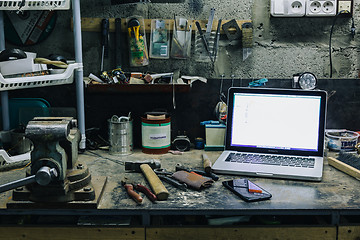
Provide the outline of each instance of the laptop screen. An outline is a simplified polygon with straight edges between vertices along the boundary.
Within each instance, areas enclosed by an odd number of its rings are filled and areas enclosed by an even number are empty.
[[[326,93],[319,91],[312,91],[279,89],[234,88],[229,91],[227,140],[227,145],[230,149],[246,151],[280,153],[296,155],[317,155],[322,154],[323,150],[325,116],[325,111]]]

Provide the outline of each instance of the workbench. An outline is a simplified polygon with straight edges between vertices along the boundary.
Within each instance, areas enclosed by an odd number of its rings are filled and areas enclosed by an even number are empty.
[[[21,236],[25,239],[30,234],[35,234],[39,238],[49,236],[53,239],[53,233],[67,231],[80,239],[86,229],[89,239],[113,239],[112,237],[123,235],[127,239],[169,239],[170,235],[174,239],[205,239],[220,238],[225,239],[242,236],[246,238],[281,239],[285,236],[291,236],[291,239],[337,239],[353,239],[360,234],[360,219],[354,222],[350,221],[360,215],[360,181],[328,165],[327,160],[324,161],[324,173],[322,182],[315,182],[249,177],[252,181],[272,193],[272,198],[266,201],[249,203],[245,202],[222,186],[222,181],[241,177],[242,176],[220,175],[220,179],[209,188],[199,191],[193,190],[181,191],[164,182],[170,194],[167,200],[153,203],[144,196],[143,204],[136,204],[127,194],[121,183],[122,178],[126,177],[136,182],[149,186],[141,173],[125,172],[124,162],[155,159],[161,161],[161,167],[174,172],[176,163],[180,163],[186,167],[202,169],[202,150],[192,150],[181,155],[164,154],[160,155],[149,155],[137,150],[132,155],[120,156],[109,155],[107,151],[86,151],[79,155],[79,159],[87,164],[91,172],[93,181],[104,176],[108,178],[97,209],[35,209],[30,208],[22,209],[10,209],[5,207],[11,196],[11,191],[0,194],[0,215],[2,222],[0,229],[6,235],[0,234],[0,239],[9,239]],[[25,170],[16,170],[0,173],[0,184],[6,183],[21,178],[25,176]],[[27,225],[26,219],[36,216],[37,221],[41,217],[47,219],[44,224],[32,221]],[[60,224],[63,217],[76,218],[75,227],[70,223]],[[213,163],[221,152],[205,152]],[[233,218],[237,220],[229,226],[219,225],[218,219],[222,219],[221,224]],[[4,231],[3,224],[13,227],[20,227],[22,230]],[[52,226],[51,217],[58,220]],[[10,222],[14,217],[17,223]],[[43,225],[49,226],[44,229]],[[254,230],[254,226],[259,227]]]

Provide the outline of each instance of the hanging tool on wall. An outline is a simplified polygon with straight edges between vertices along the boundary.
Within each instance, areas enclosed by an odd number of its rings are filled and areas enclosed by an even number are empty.
[[[251,55],[252,51],[253,34],[252,23],[247,22],[247,23],[242,24],[242,38],[243,56],[243,61],[244,61]]]
[[[115,21],[115,68],[121,68],[122,66],[122,48],[123,44],[122,33],[121,22],[121,18],[116,18]]]
[[[206,27],[206,34],[205,34],[208,41],[212,30],[213,21],[214,21],[215,12],[215,8],[211,8],[210,13]]]
[[[130,56],[130,65],[135,67],[138,66],[144,66],[149,64],[149,60],[146,43],[146,38],[144,28],[144,19],[142,18],[136,18],[134,17],[129,19],[127,23],[128,31],[129,42]]]
[[[241,38],[241,30],[235,19],[233,19],[227,22],[222,25],[223,30],[225,33],[227,37],[230,41],[236,40]]]
[[[107,58],[108,56],[108,44],[109,26],[109,20],[107,19],[103,19],[101,22],[101,41],[102,47],[101,64],[100,71],[103,72],[104,68],[104,58]]]
[[[204,45],[206,51],[209,56],[210,59],[213,64],[214,62],[214,61],[211,55],[211,53],[209,47],[208,41],[205,35],[202,30],[199,22],[197,20],[195,23],[197,27],[198,31]]]
[[[218,22],[218,24],[216,32],[215,39],[213,47],[213,57],[215,63],[217,55],[218,50],[218,46],[220,37],[220,31],[222,20],[223,19],[219,19]]]

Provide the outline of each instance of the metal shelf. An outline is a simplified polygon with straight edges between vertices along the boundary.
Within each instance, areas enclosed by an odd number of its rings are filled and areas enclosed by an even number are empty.
[[[30,77],[26,79],[22,78],[20,82],[11,78],[6,79],[1,76],[0,85],[1,101],[3,116],[3,130],[7,131],[10,127],[9,121],[8,94],[7,90],[16,89],[39,87],[54,85],[66,84],[75,81],[76,82],[77,108],[79,128],[81,135],[81,140],[79,144],[79,149],[83,151],[86,147],[85,122],[84,95],[82,59],[81,21],[80,10],[80,0],[16,0],[8,1],[0,1],[0,50],[5,49],[3,11],[8,11],[15,10],[19,11],[24,10],[66,10],[70,9],[70,3],[71,3],[73,15],[74,44],[75,54],[75,64],[70,67],[62,74],[54,74],[54,76],[49,75],[37,77]],[[23,2],[25,5],[21,6]]]
[[[0,74],[0,91],[20,89],[50,86],[66,84],[71,84],[74,79],[74,70],[77,69],[82,68],[82,63],[74,63],[68,65],[67,69],[63,73],[59,74],[53,74],[40,76],[26,77],[9,78],[5,78]]]
[[[20,0],[14,0],[8,1],[4,0],[6,1],[0,1],[0,10],[10,10],[14,11],[21,10],[66,10],[70,9],[70,0],[24,0],[26,1]]]

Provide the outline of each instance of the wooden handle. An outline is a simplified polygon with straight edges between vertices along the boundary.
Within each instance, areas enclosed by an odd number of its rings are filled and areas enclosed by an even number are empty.
[[[347,174],[359,180],[360,180],[360,170],[353,167],[337,159],[332,157],[327,157],[328,161],[329,165],[330,165]]]
[[[141,196],[133,190],[133,185],[129,184],[125,184],[124,186],[127,191],[128,195],[134,199],[137,203],[142,203],[142,199],[143,200]]]
[[[202,154],[203,162],[204,169],[206,173],[210,173],[211,171],[212,164],[208,156],[206,156],[208,155],[204,153]]]
[[[142,172],[146,178],[149,184],[156,196],[158,200],[165,200],[168,198],[169,194],[169,193],[159,178],[148,164],[143,164],[139,166]]]

